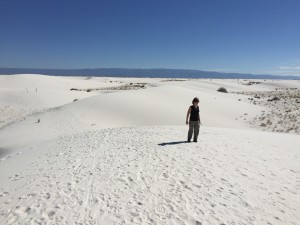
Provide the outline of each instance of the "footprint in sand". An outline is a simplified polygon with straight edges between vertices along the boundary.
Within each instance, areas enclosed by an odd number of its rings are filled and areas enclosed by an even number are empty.
[[[27,206],[17,206],[14,212],[16,214],[19,216],[24,217],[28,215],[31,211],[31,208]]]

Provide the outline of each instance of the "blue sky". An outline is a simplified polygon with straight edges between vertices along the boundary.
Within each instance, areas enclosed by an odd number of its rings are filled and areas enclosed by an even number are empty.
[[[162,68],[195,69],[228,72],[300,75],[300,0],[295,0],[189,0],[184,1],[170,0],[110,0],[104,1],[80,0],[53,0],[49,1],[33,0],[0,0],[0,67],[49,68]]]

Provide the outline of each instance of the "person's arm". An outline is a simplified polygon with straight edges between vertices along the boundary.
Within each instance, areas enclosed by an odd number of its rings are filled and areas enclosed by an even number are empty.
[[[188,121],[189,116],[191,112],[191,108],[190,106],[187,112],[186,119],[186,124],[188,125],[189,124]]]
[[[199,122],[198,120],[199,124],[203,125],[201,123],[200,113],[200,110],[199,110],[198,114]]]

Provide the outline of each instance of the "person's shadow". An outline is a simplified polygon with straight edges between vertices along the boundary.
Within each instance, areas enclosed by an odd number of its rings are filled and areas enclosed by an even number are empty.
[[[158,145],[163,146],[169,145],[173,145],[185,143],[190,143],[187,141],[178,141],[174,142],[166,142],[158,144]]]

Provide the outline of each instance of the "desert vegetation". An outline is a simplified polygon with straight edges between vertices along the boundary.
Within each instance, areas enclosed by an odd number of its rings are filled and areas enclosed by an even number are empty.
[[[89,92],[94,91],[111,90],[132,90],[145,89],[147,84],[148,83],[131,83],[127,84],[116,86],[111,87],[95,88],[82,89],[76,88],[72,88],[69,90],[74,91],[84,91]]]
[[[223,87],[220,87],[217,91],[219,92],[228,93],[227,89]]]
[[[255,105],[259,105],[263,106],[267,110],[262,110],[250,123],[255,126],[259,126],[265,130],[268,130],[276,132],[285,132],[300,133],[300,89],[294,88],[277,88],[273,91],[262,91],[234,92],[243,95],[247,95],[249,96],[246,100]]]

